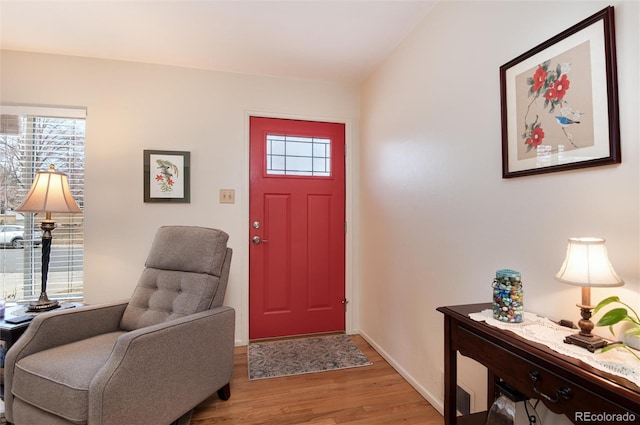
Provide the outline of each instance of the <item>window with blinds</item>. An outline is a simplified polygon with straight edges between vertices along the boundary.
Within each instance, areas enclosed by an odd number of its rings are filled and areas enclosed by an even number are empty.
[[[45,214],[21,213],[15,211],[27,194],[37,172],[46,170],[53,164],[56,170],[67,174],[70,189],[78,206],[84,209],[84,175],[86,110],[82,109],[70,109],[1,105],[0,110],[0,294],[8,302],[24,302],[37,300],[41,291],[41,237],[40,224]],[[47,293],[50,299],[80,299],[83,295],[84,236],[83,225],[83,214],[61,214],[54,213],[51,218],[57,223],[53,235],[47,284]]]

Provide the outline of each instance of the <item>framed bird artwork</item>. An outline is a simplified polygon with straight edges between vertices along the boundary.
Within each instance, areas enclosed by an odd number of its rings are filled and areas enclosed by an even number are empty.
[[[621,162],[614,18],[614,8],[610,6],[535,47],[500,67],[502,135],[502,176],[507,178],[596,166]]]
[[[182,151],[144,150],[144,202],[163,202],[186,203],[190,203],[190,152]]]

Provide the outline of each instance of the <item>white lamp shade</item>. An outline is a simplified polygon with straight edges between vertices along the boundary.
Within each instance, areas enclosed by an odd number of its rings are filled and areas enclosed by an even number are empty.
[[[48,171],[38,172],[35,177],[34,181],[26,197],[20,206],[15,210],[20,212],[49,213],[80,213],[81,211],[70,192],[68,184],[67,175],[63,173],[55,171],[55,167],[51,165]]]
[[[621,286],[625,283],[616,273],[611,264],[608,258],[604,239],[588,237],[589,238],[569,238],[565,261],[556,275],[557,279],[565,283],[585,287],[598,287]]]

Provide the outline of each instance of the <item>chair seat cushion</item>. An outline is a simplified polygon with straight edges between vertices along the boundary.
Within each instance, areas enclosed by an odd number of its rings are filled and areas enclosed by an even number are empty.
[[[127,332],[119,331],[104,334],[76,342],[46,350],[27,356],[18,361],[15,368],[12,391],[13,395],[43,410],[63,417],[73,422],[80,423],[86,422],[88,417],[88,393],[91,382],[110,355],[117,338]]]

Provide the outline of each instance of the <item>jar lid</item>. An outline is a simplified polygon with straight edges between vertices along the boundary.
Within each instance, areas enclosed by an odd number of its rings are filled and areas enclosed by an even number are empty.
[[[513,277],[521,277],[521,276],[520,272],[509,269],[502,269],[496,271],[496,278]]]

